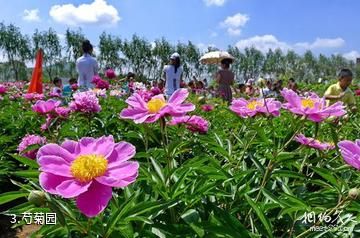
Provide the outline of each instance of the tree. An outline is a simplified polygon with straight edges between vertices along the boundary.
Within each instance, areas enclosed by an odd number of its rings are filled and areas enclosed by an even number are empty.
[[[104,31],[100,36],[99,47],[100,53],[98,58],[99,60],[100,65],[102,68],[106,67],[110,67],[114,69],[115,69],[119,68],[121,63],[120,52],[122,44],[121,39],[118,37],[107,34]]]
[[[19,80],[21,74],[26,77],[26,68],[24,69],[25,62],[30,59],[31,55],[30,44],[30,40],[26,35],[22,35],[20,29],[12,24],[8,25],[4,25],[3,23],[0,23],[0,48],[3,52],[9,63],[14,73],[15,79]]]
[[[153,78],[161,78],[162,74],[162,70],[165,64],[167,64],[169,60],[169,56],[174,52],[174,48],[165,38],[161,38],[156,40],[155,39],[154,46],[152,49],[153,64],[152,65],[154,74]]]
[[[128,68],[129,70],[130,68],[137,74],[143,76],[146,69],[151,67],[151,44],[147,41],[145,39],[141,38],[134,34],[131,40],[127,40],[122,44],[121,51],[124,55],[125,56]]]
[[[66,41],[67,62],[69,63],[69,67],[70,75],[72,75],[75,71],[75,65],[76,59],[82,55],[82,43],[85,39],[85,37],[81,29],[76,30],[78,31],[72,31],[74,30],[67,29],[65,37]]]
[[[41,48],[43,51],[43,62],[45,66],[45,69],[48,74],[49,78],[52,79],[53,77],[53,72],[54,68],[56,71],[56,64],[60,61],[61,57],[61,47],[58,35],[57,36],[56,32],[51,28],[50,27],[48,31],[39,32],[37,29],[34,33],[32,38],[35,49],[34,47],[35,52],[34,52],[36,55],[37,50]]]

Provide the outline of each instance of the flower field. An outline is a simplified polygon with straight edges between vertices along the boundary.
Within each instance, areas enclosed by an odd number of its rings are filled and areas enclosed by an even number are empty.
[[[167,100],[160,94],[154,96],[149,92],[138,92],[131,95],[125,95],[113,89],[76,93],[67,101],[40,95],[20,94],[22,85],[8,84],[1,86],[0,114],[0,201],[2,220],[14,228],[28,225],[23,214],[56,214],[56,224],[41,223],[32,237],[230,237],[360,237],[360,205],[359,201],[360,165],[360,118],[358,113],[349,113],[340,102],[326,107],[321,90],[301,96],[290,90],[285,89],[281,92],[283,99],[247,99],[237,97],[230,106],[216,98],[204,99],[183,89],[178,90]]]

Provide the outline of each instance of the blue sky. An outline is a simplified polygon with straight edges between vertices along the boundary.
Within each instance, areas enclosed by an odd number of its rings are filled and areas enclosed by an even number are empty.
[[[135,33],[152,41],[163,36],[174,43],[178,41],[185,42],[189,40],[201,47],[206,48],[209,44],[225,50],[228,44],[235,45],[242,49],[247,46],[254,46],[265,52],[269,48],[293,49],[300,54],[309,49],[316,53],[339,53],[350,59],[360,56],[360,28],[356,26],[360,19],[358,12],[360,8],[360,1],[356,0],[55,0],[51,1],[37,0],[0,0],[2,4],[0,10],[1,20],[7,23],[14,23],[21,28],[24,33],[32,34],[36,28],[43,31],[49,27],[54,28],[61,36],[68,27],[73,28],[81,27],[88,38],[96,44],[102,31],[128,38]]]

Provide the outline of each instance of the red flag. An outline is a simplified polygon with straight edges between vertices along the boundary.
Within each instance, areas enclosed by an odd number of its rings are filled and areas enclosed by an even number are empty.
[[[39,49],[36,56],[36,60],[34,70],[33,69],[32,79],[29,86],[28,93],[36,93],[41,94],[43,93],[42,78],[42,69],[43,53],[42,49]]]

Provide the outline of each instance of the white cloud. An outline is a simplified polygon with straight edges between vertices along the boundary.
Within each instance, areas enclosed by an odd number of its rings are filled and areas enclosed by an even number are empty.
[[[358,51],[354,50],[352,51],[351,51],[347,53],[343,54],[343,57],[349,60],[357,61],[356,60],[356,58],[360,58],[360,53]]]
[[[222,25],[226,27],[230,27],[235,28],[243,27],[247,22],[250,19],[248,15],[239,13],[236,14],[232,16],[228,16],[223,22]]]
[[[270,48],[274,50],[278,48],[279,48],[284,51],[291,49],[292,47],[285,42],[279,41],[275,36],[271,35],[265,35],[261,36],[256,36],[238,41],[235,45],[241,50],[242,50],[248,47],[254,47],[263,52],[267,52]]]
[[[309,49],[313,50],[314,49],[335,48],[339,48],[345,45],[345,41],[341,38],[333,38],[335,39],[327,38],[317,38],[312,42],[301,42],[293,44],[278,40],[274,35],[268,34],[267,35],[257,36],[252,37],[238,41],[235,45],[240,49],[244,49],[247,47],[254,47],[263,52],[267,52],[270,49],[274,50],[278,48],[284,51],[290,50],[295,50],[298,52],[302,52]]]
[[[207,6],[223,6],[226,2],[228,0],[203,0],[203,1],[206,5]]]
[[[229,16],[222,22],[220,24],[222,27],[227,28],[227,31],[229,35],[233,36],[237,36],[241,34],[241,27],[245,26],[246,23],[250,20],[249,16],[245,14],[238,13],[232,16]]]
[[[239,36],[241,34],[241,30],[239,29],[228,28],[227,31],[230,36]]]
[[[95,0],[89,4],[82,4],[78,6],[74,6],[73,4],[55,5],[51,7],[49,14],[55,21],[61,23],[74,26],[79,25],[90,24],[113,25],[120,21],[121,19],[117,10],[114,6],[107,4],[106,0]]]
[[[30,9],[32,10],[25,9],[23,13],[23,20],[30,22],[39,22],[40,20],[39,13],[39,9]]]
[[[338,48],[344,46],[345,42],[343,39],[338,37],[339,38],[316,38],[316,39],[313,43],[305,42],[296,43],[295,46],[296,47],[307,49],[312,50],[310,49],[327,48]]]

